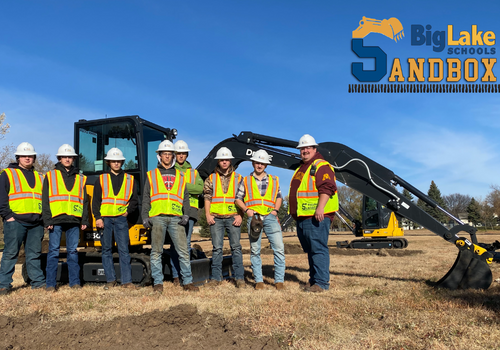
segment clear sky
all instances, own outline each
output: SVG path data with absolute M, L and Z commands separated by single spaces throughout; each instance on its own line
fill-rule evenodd
M 331 141 L 342 143 L 382 164 L 426 193 L 433 179 L 443 194 L 460 193 L 483 198 L 493 184 L 500 184 L 499 111 L 499 94 L 348 94 L 348 85 L 358 83 L 351 73 L 351 63 L 372 61 L 359 59 L 351 50 L 351 36 L 363 16 L 380 20 L 395 17 L 403 23 L 405 37 L 397 42 L 376 33 L 365 37 L 365 45 L 379 45 L 387 53 L 390 71 L 394 57 L 407 58 L 492 58 L 500 56 L 499 45 L 495 45 L 499 55 L 450 55 L 432 51 L 432 46 L 411 46 L 411 24 L 431 25 L 433 30 L 445 30 L 450 23 L 457 31 L 469 30 L 474 23 L 483 31 L 494 31 L 500 38 L 499 3 L 490 1 L 381 1 L 160 1 L 153 0 L 141 1 L 19 1 L 0 2 L 0 111 L 6 114 L 12 130 L 2 144 L 32 142 L 38 151 L 54 155 L 61 144 L 73 142 L 73 123 L 78 120 L 136 114 L 155 123 L 176 129 L 192 150 L 189 159 L 195 167 L 218 142 L 244 130 L 294 140 L 308 132 L 319 142 Z M 289 183 L 291 172 L 268 169 L 282 177 L 282 184 Z M 493 70 L 500 77 L 500 67 Z M 241 173 L 250 172 L 247 165 Z M 388 74 L 381 82 L 387 83 Z

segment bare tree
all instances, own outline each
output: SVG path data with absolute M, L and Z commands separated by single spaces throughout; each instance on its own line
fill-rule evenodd
M 337 191 L 339 200 L 339 204 L 356 220 L 362 220 L 361 208 L 362 204 L 362 194 L 351 188 L 346 186 L 338 186 Z
M 7 168 L 10 163 L 15 162 L 15 156 L 14 154 L 16 149 L 17 148 L 12 145 L 5 145 L 7 146 L 3 146 L 0 150 L 0 169 L 2 170 L 6 168 Z
M 45 174 L 50 171 L 54 169 L 55 162 L 52 160 L 50 155 L 45 153 L 42 153 L 37 155 L 36 160 L 34 166 L 37 171 L 43 174 Z
M 5 120 L 6 120 L 6 116 L 5 113 L 1 113 L 3 114 L 0 114 L 0 140 L 2 140 L 4 139 L 6 134 L 9 132 L 10 126 Z
M 443 197 L 446 206 L 452 215 L 453 214 L 457 218 L 459 213 L 465 213 L 467 212 L 467 208 L 472 198 L 468 195 L 463 195 L 458 193 L 454 193 L 454 194 L 447 195 Z
M 498 216 L 500 216 L 500 187 L 497 185 L 492 185 L 491 187 L 491 191 L 486 197 L 485 201 L 488 205 L 492 207 L 493 211 L 493 213 L 497 215 Z

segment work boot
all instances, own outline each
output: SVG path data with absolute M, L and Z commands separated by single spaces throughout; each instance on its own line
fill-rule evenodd
M 175 286 L 180 286 L 180 279 L 178 277 L 174 277 L 173 280 L 174 287 Z
M 82 286 L 78 284 L 72 286 L 69 288 L 76 289 L 82 289 Z
M 104 285 L 103 289 L 105 290 L 109 290 L 109 289 L 114 287 L 118 284 L 117 283 L 116 281 L 111 281 L 113 282 L 108 282 Z
M 157 284 L 153 286 L 153 291 L 158 293 L 162 294 L 163 290 L 163 284 Z
M 308 282 L 303 286 L 303 290 L 306 291 L 310 291 L 308 290 L 312 287 L 311 286 L 310 282 Z
M 244 288 L 246 287 L 246 283 L 245 283 L 244 279 L 239 279 L 235 281 L 235 284 L 236 288 Z
M 310 287 L 307 291 L 309 292 L 316 293 L 320 293 L 325 291 L 325 289 L 321 288 L 319 285 L 315 284 L 314 285 Z
M 255 285 L 255 289 L 257 290 L 261 290 L 265 289 L 265 284 L 262 282 L 257 282 Z
M 0 295 L 5 295 L 9 294 L 11 290 L 7 288 L 0 288 Z
M 183 286 L 183 289 L 186 291 L 190 291 L 194 292 L 199 291 L 199 288 L 192 283 L 188 284 L 187 284 Z
M 275 286 L 278 291 L 284 290 L 285 289 L 284 284 L 283 282 L 277 282 L 279 283 L 275 283 Z
M 216 287 L 222 284 L 222 281 L 219 281 L 214 279 L 210 279 L 209 281 L 205 283 L 205 286 L 210 287 Z
M 55 293 L 56 291 L 56 287 L 46 287 L 46 292 L 51 293 Z
M 127 284 L 122 284 L 121 287 L 123 288 L 130 289 L 134 290 L 137 289 L 135 285 L 132 283 L 125 283 Z

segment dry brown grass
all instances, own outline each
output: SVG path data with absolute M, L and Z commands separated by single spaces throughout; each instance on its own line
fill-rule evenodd
M 199 293 L 187 293 L 167 282 L 163 296 L 154 295 L 150 287 L 132 291 L 116 288 L 107 292 L 97 285 L 88 285 L 77 291 L 64 286 L 55 295 L 23 287 L 0 299 L 1 314 L 16 317 L 36 313 L 46 322 L 65 320 L 75 320 L 99 322 L 125 315 L 138 315 L 155 310 L 166 310 L 172 306 L 186 303 L 196 305 L 200 311 L 206 311 L 248 324 L 258 334 L 276 336 L 286 348 L 300 349 L 500 349 L 500 294 L 500 288 L 495 281 L 488 291 L 458 291 L 438 290 L 427 285 L 426 281 L 436 281 L 446 273 L 456 259 L 457 249 L 435 235 L 407 235 L 410 245 L 408 250 L 422 250 L 421 254 L 397 257 L 366 254 L 353 256 L 331 255 L 331 291 L 319 294 L 304 293 L 299 286 L 308 280 L 307 261 L 305 254 L 287 255 L 286 292 L 277 292 L 272 286 L 271 255 L 264 256 L 266 290 L 256 292 L 251 286 L 239 291 L 230 282 L 213 289 L 203 287 Z M 20 266 L 16 266 L 15 287 L 21 287 L 23 283 L 20 273 Z M 352 239 L 351 236 L 330 235 L 332 246 L 338 240 Z M 500 264 L 491 265 L 494 279 L 500 278 Z M 478 240 L 490 243 L 500 236 L 481 235 Z M 251 282 L 249 255 L 244 255 L 246 270 Z M 297 243 L 297 238 L 289 237 L 285 241 Z

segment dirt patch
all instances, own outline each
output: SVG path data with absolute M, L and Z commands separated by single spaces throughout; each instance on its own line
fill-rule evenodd
M 0 348 L 7 349 L 117 349 L 143 349 L 148 348 L 171 349 L 255 349 L 276 350 L 280 349 L 277 341 L 270 337 L 255 337 L 246 326 L 225 321 L 219 316 L 206 313 L 199 314 L 196 306 L 184 304 L 173 307 L 166 311 L 155 311 L 139 316 L 129 316 L 101 323 L 80 321 L 58 322 L 43 322 L 43 315 L 35 314 L 20 318 L 13 318 L 0 316 Z

